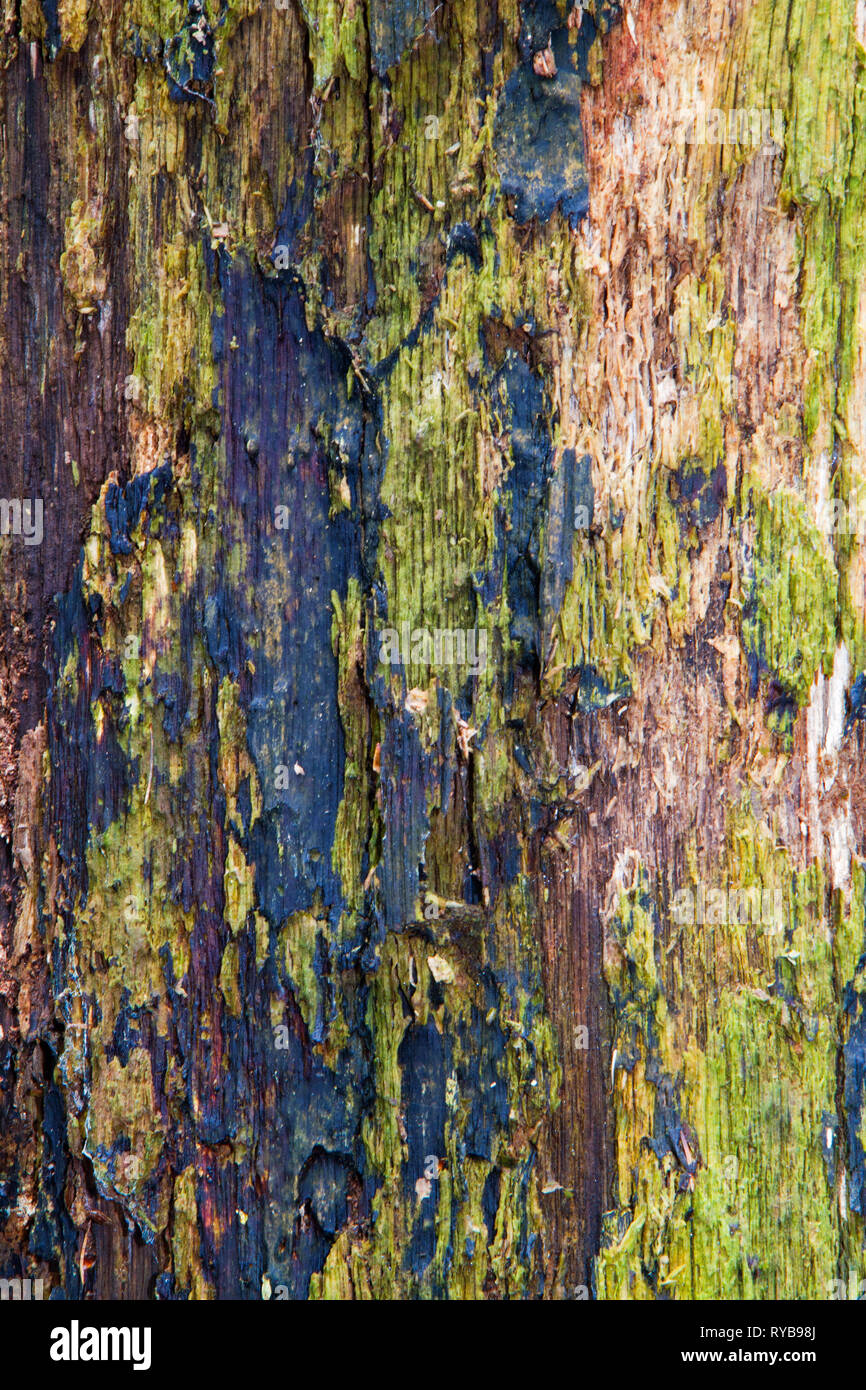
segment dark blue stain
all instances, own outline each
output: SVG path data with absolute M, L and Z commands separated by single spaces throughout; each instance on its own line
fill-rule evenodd
M 492 1168 L 485 1181 L 482 1196 L 482 1217 L 487 1230 L 487 1236 L 488 1244 L 492 1244 L 495 1237 L 496 1227 L 496 1218 L 499 1205 L 501 1185 L 501 1170 L 497 1167 Z
M 105 694 L 121 697 L 125 694 L 125 685 L 122 668 L 120 661 L 107 656 L 101 661 L 94 685 L 94 696 Z
M 500 544 L 504 549 L 507 566 L 509 607 L 511 612 L 511 636 L 518 644 L 522 659 L 538 658 L 540 611 L 540 554 L 541 536 L 552 458 L 548 404 L 541 381 L 525 361 L 509 348 L 501 367 L 492 380 L 490 392 L 493 402 L 501 402 L 504 387 L 507 428 L 510 436 L 512 464 L 501 485 L 507 504 L 507 527 L 500 522 Z
M 591 457 L 588 453 L 577 457 L 573 450 L 566 450 L 563 459 L 563 465 L 567 470 L 569 460 L 572 485 L 572 502 L 573 508 L 570 512 L 575 530 L 581 530 L 592 526 L 594 521 L 595 505 L 595 497 L 592 479 Z
M 227 592 L 221 584 L 214 591 L 206 596 L 203 605 L 203 629 L 209 657 L 220 676 L 227 676 L 237 681 L 242 663 L 243 638 L 234 619 Z
M 313 212 L 316 181 L 312 175 L 314 152 L 310 143 L 298 156 L 302 167 L 302 176 L 294 178 L 289 186 L 285 200 L 277 218 L 275 233 L 275 247 L 287 247 L 290 260 L 294 260 L 294 251 L 298 236 L 308 223 Z M 272 261 L 276 261 L 276 250 L 272 256 Z
M 506 1065 L 506 1039 L 497 1018 L 490 1024 L 486 1024 L 486 1015 L 473 1008 L 469 1025 L 461 1027 L 462 1050 L 464 1059 L 458 1068 L 457 1077 L 461 1103 L 468 1104 L 469 1112 L 462 1139 L 466 1154 L 490 1160 L 494 1157 L 499 1138 L 507 1129 L 510 1106 Z M 495 991 L 487 990 L 493 1007 Z
M 296 1219 L 292 1261 L 288 1277 L 289 1298 L 301 1300 L 307 1297 L 311 1278 L 322 1272 L 333 1241 L 319 1228 L 315 1218 L 304 1212 Z
M 483 262 L 481 247 L 477 234 L 471 224 L 464 222 L 459 222 L 450 230 L 447 241 L 446 264 L 450 265 L 454 258 L 459 254 L 465 255 L 475 269 L 480 269 Z
M 344 741 L 337 700 L 337 665 L 332 646 L 332 591 L 345 599 L 350 579 L 361 577 L 360 472 L 366 425 L 361 392 L 347 393 L 352 358 L 343 344 L 308 329 L 299 284 L 291 273 L 266 279 L 241 258 L 222 265 L 225 338 L 238 344 L 223 360 L 230 504 L 243 516 L 248 560 L 246 572 L 204 601 L 208 649 L 216 663 L 244 673 L 243 697 L 249 749 L 257 769 L 264 810 L 250 838 L 260 904 L 273 923 L 310 906 L 319 891 L 335 922 L 343 907 L 342 888 L 331 861 L 337 813 L 343 793 Z M 352 509 L 330 517 L 330 477 L 338 470 L 349 482 Z M 253 458 L 247 445 L 252 436 L 258 444 Z
M 146 505 L 155 511 L 171 484 L 172 478 L 172 467 L 169 461 L 159 467 L 146 474 L 136 476 L 123 487 L 115 483 L 110 484 L 106 492 L 105 503 L 105 513 L 109 528 L 110 549 L 113 555 L 124 555 L 132 552 L 130 533 L 136 526 Z
M 602 0 L 596 0 L 591 12 L 584 7 L 579 30 L 570 32 L 564 24 L 557 0 L 523 0 L 520 6 L 521 23 L 518 41 L 518 49 L 521 59 L 528 64 L 535 54 L 543 50 L 552 42 L 557 60 L 557 68 L 567 70 L 580 76 L 584 82 L 589 79 L 589 52 L 598 35 L 604 35 L 621 16 L 621 6 Z
M 370 0 L 369 11 L 369 24 L 372 65 L 376 73 L 381 77 L 398 62 L 405 50 L 423 35 L 436 8 L 435 0 Z
M 168 81 L 169 94 L 174 101 L 187 103 L 203 99 L 212 109 L 214 105 L 210 95 L 214 77 L 215 53 L 215 37 L 207 16 L 202 0 L 188 0 L 188 16 L 182 28 L 166 42 L 163 57 L 164 67 Z M 228 7 L 223 4 L 219 21 L 220 25 L 224 22 Z
M 702 527 L 716 520 L 725 504 L 727 493 L 727 477 L 724 465 L 721 461 L 709 472 L 705 471 L 698 460 L 683 461 L 673 475 L 676 481 L 678 494 L 675 504 L 682 520 L 688 526 Z
M 171 788 L 172 813 L 186 831 L 175 855 L 168 893 L 195 920 L 189 934 L 190 972 L 180 980 L 168 946 L 160 952 L 168 1005 L 167 1038 L 154 1037 L 149 1010 L 133 1010 L 126 996 L 110 1026 L 109 1054 L 127 1065 L 136 1046 L 148 1048 L 157 1096 L 165 1095 L 170 1060 L 177 1107 L 159 1117 L 176 1172 L 199 1160 L 200 1151 L 255 1134 L 255 1156 L 232 1165 L 214 1164 L 199 1177 L 198 1198 L 215 1215 L 202 1236 L 202 1262 L 220 1297 L 258 1297 L 262 1272 L 302 1298 L 352 1207 L 368 1205 L 376 1187 L 360 1139 L 362 1117 L 372 1106 L 371 1042 L 367 1024 L 368 984 L 357 971 L 351 985 L 338 972 L 378 967 L 376 943 L 414 917 L 431 803 L 446 811 L 454 794 L 455 756 L 451 696 L 441 691 L 441 746 L 422 750 L 414 723 L 379 682 L 375 697 L 382 720 L 382 807 L 385 835 L 378 893 L 351 939 L 336 939 L 345 899 L 331 856 L 346 763 L 331 632 L 333 591 L 343 599 L 353 578 L 370 597 L 369 611 L 386 612 L 385 597 L 375 578 L 382 456 L 375 439 L 382 423 L 376 396 L 351 375 L 351 356 L 342 342 L 308 331 L 302 288 L 292 273 L 265 278 L 245 260 L 214 255 L 208 264 L 219 281 L 224 314 L 214 318 L 222 425 L 220 451 L 191 447 L 190 483 L 206 557 L 180 607 L 178 671 L 154 670 L 152 690 L 166 734 L 190 752 L 182 782 Z M 97 636 L 103 616 L 82 601 L 80 568 L 71 593 L 57 603 L 55 683 L 48 714 L 53 818 L 71 902 L 77 885 L 86 903 L 88 839 L 124 815 L 132 786 L 148 771 L 126 758 L 116 736 L 123 717 L 119 667 L 103 657 Z M 551 455 L 541 381 L 516 357 L 498 372 L 514 442 L 496 563 L 521 593 L 521 565 L 528 570 L 523 618 L 538 622 L 538 523 Z M 453 1069 L 452 1041 L 416 1024 L 406 1001 L 408 1031 L 399 1052 L 409 1151 L 405 1179 L 412 1192 L 430 1157 L 445 1158 L 445 1084 Z M 508 1121 L 504 1035 L 481 1011 L 465 1026 L 459 1084 L 470 1105 L 462 1149 L 491 1159 Z M 190 715 L 191 677 L 203 645 L 216 678 L 235 681 L 264 808 L 253 825 L 249 782 L 242 783 L 231 827 L 219 778 L 219 737 L 214 703 Z M 241 1016 L 215 1006 L 228 931 L 224 918 L 223 871 L 227 837 L 235 837 L 253 867 L 257 906 L 272 927 L 267 959 L 258 966 L 253 922 L 235 932 Z M 165 466 L 112 491 L 107 505 L 113 553 L 123 555 L 145 513 L 173 551 L 179 542 Z M 277 927 L 300 908 L 315 911 L 314 990 L 301 1009 L 277 941 Z M 500 860 L 506 880 L 519 871 L 519 842 L 504 828 L 500 843 L 477 847 L 496 896 Z M 407 1260 L 414 1271 L 426 1269 L 434 1253 L 435 1180 Z M 55 980 L 72 980 L 74 937 L 71 917 L 51 952 Z M 316 1045 L 327 1036 L 339 1006 L 349 1037 L 338 1057 L 326 1063 Z M 497 1007 L 500 991 L 538 987 L 525 961 L 519 983 L 504 968 L 486 1008 Z M 274 996 L 284 1000 L 290 1045 L 277 1050 L 269 1012 Z M 331 517 L 331 479 L 345 476 L 352 506 Z M 77 647 L 79 681 L 69 688 L 56 679 Z M 111 715 L 97 744 L 91 708 L 96 697 Z M 216 466 L 220 468 L 220 507 L 204 514 Z M 156 1219 L 157 1181 L 137 1193 Z M 101 1156 L 110 1161 L 129 1141 L 122 1138 Z M 288 525 L 275 527 L 275 507 L 285 506 Z M 285 787 L 275 781 L 278 766 L 288 773 Z
M 170 1273 L 164 1273 L 157 1276 L 155 1283 L 155 1295 L 160 1302 L 169 1301 L 186 1301 L 186 1294 L 178 1288 L 174 1275 Z
M 588 54 L 598 32 L 594 18 L 584 10 L 580 29 L 576 34 L 564 24 L 556 6 L 548 0 L 537 0 L 521 7 L 522 21 L 518 47 L 523 62 L 510 76 L 500 96 L 494 122 L 494 146 L 504 195 L 515 199 L 515 218 L 522 224 L 534 217 L 547 222 L 558 203 L 573 228 L 588 212 L 588 187 L 580 106 L 581 88 L 588 75 Z M 533 69 L 533 58 L 550 46 L 557 70 L 554 77 L 541 77 Z M 618 6 L 602 6 L 602 32 L 619 16 Z
M 845 730 L 846 734 L 850 732 L 856 721 L 866 719 L 866 672 L 861 672 L 856 678 L 849 693 L 846 694 L 847 712 Z
M 41 0 L 41 8 L 45 21 L 46 29 L 44 39 L 44 47 L 50 61 L 54 60 L 62 45 L 62 37 L 59 19 L 59 7 L 58 0 Z
M 627 677 L 621 675 L 612 687 L 591 664 L 585 664 L 580 669 L 578 687 L 575 696 L 575 706 L 582 713 L 594 713 L 607 708 L 614 703 L 630 698 L 632 691 L 631 685 Z
M 435 1222 L 439 1188 L 437 1163 L 445 1158 L 446 1082 L 451 1070 L 452 1040 L 440 1033 L 431 1019 L 426 1025 L 413 1024 L 406 1030 L 398 1052 L 402 1091 L 402 1113 L 406 1129 L 407 1157 L 402 1171 L 405 1199 L 414 1207 L 417 1202 L 416 1183 L 426 1176 L 431 1184 L 430 1195 L 423 1199 L 404 1258 L 404 1268 L 422 1274 L 433 1258 L 436 1242 Z
M 134 25 L 130 25 L 123 43 L 123 50 L 129 56 L 146 63 L 154 63 L 160 61 L 163 44 L 161 39 L 155 35 L 143 35 L 140 29 Z
M 580 111 L 580 78 L 568 73 L 551 80 L 540 78 L 529 68 L 521 66 L 511 74 L 499 99 L 494 124 L 494 147 L 504 195 L 515 199 L 514 216 L 520 224 L 535 218 L 546 223 L 559 203 L 572 228 L 586 215 L 590 201 Z
M 298 1181 L 298 1200 L 307 1205 L 321 1232 L 332 1239 L 348 1221 L 349 1195 L 353 1181 L 360 1182 L 350 1155 L 329 1153 L 318 1147 L 303 1168 Z
M 125 987 L 122 992 L 121 1005 L 116 1018 L 111 1042 L 106 1049 L 106 1057 L 117 1056 L 123 1067 L 127 1067 L 132 1051 L 141 1044 L 141 1034 L 139 1030 L 139 1022 L 142 1010 L 130 1007 L 130 992 Z
M 88 757 L 84 774 L 86 778 L 86 811 L 88 824 L 96 834 L 101 834 L 122 814 L 127 804 L 131 788 L 137 779 L 138 764 L 129 762 L 118 740 L 113 721 L 105 721 L 102 739 L 98 741 L 91 727 L 85 735 Z M 83 750 L 79 747 L 77 752 L 80 757 Z
M 268 1042 L 268 1057 L 260 1056 L 262 1033 L 247 1026 L 248 1043 L 257 1073 L 272 1076 L 275 1089 L 275 1113 L 261 1137 L 260 1164 L 270 1177 L 270 1198 L 261 1226 L 265 1247 L 271 1254 L 268 1273 L 274 1287 L 284 1286 L 291 1299 L 307 1297 L 310 1276 L 321 1270 L 336 1233 L 347 1223 L 350 1191 L 356 1195 L 360 1219 L 368 1212 L 374 1185 L 365 1174 L 366 1158 L 358 1136 L 362 1109 L 373 1098 L 363 1048 L 367 1034 L 362 1015 L 366 999 L 359 999 L 357 1014 L 349 1003 L 350 1043 L 333 1072 L 310 1049 L 309 1040 L 296 1013 L 289 1011 L 288 1047 L 277 1049 Z M 254 1011 L 270 1012 L 265 992 L 255 993 Z M 300 1206 L 300 1218 L 292 1219 Z
M 249 776 L 244 776 L 239 783 L 236 799 L 237 808 L 241 818 L 240 827 L 244 835 L 247 835 L 252 819 L 252 802 Z
M 415 903 L 422 886 L 424 849 L 429 829 L 429 805 L 436 804 L 445 815 L 450 804 L 454 785 L 455 743 L 451 696 L 447 690 L 439 688 L 440 734 L 438 745 L 429 751 L 423 748 L 415 719 L 401 706 L 393 707 L 380 676 L 370 684 L 382 712 L 384 723 L 379 781 L 385 830 L 379 874 L 380 888 L 373 940 L 382 940 L 387 931 L 398 931 L 416 916 Z M 376 651 L 371 651 L 370 659 L 375 661 Z
M 418 865 L 423 861 L 424 847 L 429 829 L 427 802 L 427 787 L 436 770 L 430 754 L 422 748 L 417 724 L 411 716 L 404 713 L 393 718 L 386 725 L 381 751 L 380 784 L 382 791 L 385 832 L 380 872 L 383 930 L 397 930 L 415 917 L 415 902 L 420 890 Z
M 162 708 L 162 727 L 170 742 L 179 742 L 186 718 L 190 695 L 187 675 L 173 672 L 165 673 L 155 669 L 153 680 L 155 699 Z
M 496 862 L 497 868 L 496 878 L 497 882 L 508 885 L 514 883 L 521 870 L 522 860 L 521 846 L 514 829 L 506 827 L 502 832 L 495 843 Z
M 66 1295 L 78 1299 L 82 1294 L 76 1259 L 79 1245 L 79 1234 L 66 1210 L 65 1191 L 69 1156 L 66 1127 L 67 1119 L 63 1096 L 54 1079 L 53 1071 L 54 1057 L 46 1053 L 51 1062 L 51 1072 L 44 1092 L 42 1122 L 42 1154 L 37 1216 L 31 1232 L 29 1249 L 34 1258 L 46 1260 L 63 1259 L 67 1272 Z
M 861 1139 L 861 1126 L 864 1092 L 866 1085 L 866 1014 L 858 1002 L 852 1002 L 852 1008 L 859 1008 L 858 1014 L 851 1026 L 849 1037 L 843 1050 L 844 1072 L 844 1086 L 843 1101 L 847 1126 L 849 1187 L 849 1205 L 852 1211 L 862 1215 L 866 1209 L 866 1157 Z
M 562 454 L 557 471 L 552 475 L 549 486 L 544 533 L 544 559 L 542 581 L 542 609 L 545 632 L 549 631 L 561 609 L 567 587 L 573 576 L 573 547 L 575 532 L 587 536 L 594 519 L 594 498 L 590 455 L 577 456 L 573 449 L 565 449 Z
M 647 1059 L 647 1078 L 655 1088 L 654 1121 L 653 1139 L 647 1138 L 643 1141 L 655 1154 L 660 1164 L 670 1152 L 675 1156 L 682 1172 L 678 1181 L 684 1191 L 683 1177 L 693 1176 L 701 1162 L 696 1137 L 682 1117 L 679 1080 L 664 1073 L 656 1056 L 653 1052 Z M 687 1151 L 683 1142 L 684 1137 L 689 1146 Z

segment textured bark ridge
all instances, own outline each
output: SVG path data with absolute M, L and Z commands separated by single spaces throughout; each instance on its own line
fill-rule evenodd
M 126 0 L 9 0 L 0 47 L 0 419 L 0 1277 L 34 1277 L 71 1298 L 825 1298 L 865 1276 L 864 742 L 866 611 L 866 13 L 858 0 L 585 0 Z M 42 501 L 42 544 L 13 525 L 15 498 Z

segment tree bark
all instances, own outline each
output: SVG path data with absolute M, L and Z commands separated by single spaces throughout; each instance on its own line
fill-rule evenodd
M 866 13 L 858 0 L 628 0 L 446 0 L 91 0 L 9 0 L 0 86 L 0 493 L 0 1278 L 36 1277 L 68 1298 L 742 1299 L 843 1297 L 865 1277 L 863 1092 L 866 1076 L 863 712 L 866 707 L 866 232 Z

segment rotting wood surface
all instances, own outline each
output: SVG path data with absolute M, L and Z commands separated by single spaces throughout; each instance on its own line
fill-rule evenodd
M 0 530 L 0 1278 L 32 1277 L 72 1298 L 821 1298 L 865 1275 L 864 736 L 866 701 L 866 135 L 866 10 L 855 0 L 635 0 L 625 5 L 479 0 L 239 0 L 11 0 L 0 40 Z

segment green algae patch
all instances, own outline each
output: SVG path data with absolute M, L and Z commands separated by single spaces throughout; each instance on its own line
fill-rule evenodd
M 197 407 L 199 413 L 210 408 L 217 380 L 213 360 L 212 320 L 219 307 L 216 287 L 207 275 L 203 237 L 209 215 L 211 228 L 222 223 L 221 216 L 202 206 L 185 168 L 189 138 L 187 108 L 171 101 L 162 76 L 145 66 L 136 74 L 134 136 L 130 141 L 131 165 L 129 216 L 133 273 L 133 308 L 127 328 L 127 345 L 133 361 L 131 380 L 136 403 L 156 420 L 182 419 Z M 153 180 L 166 179 L 169 190 L 157 221 L 147 193 Z
M 712 928 L 713 957 L 730 972 L 702 1046 L 691 1043 L 683 1069 L 692 1112 L 699 1127 L 705 1166 L 696 1183 L 693 1252 L 702 1296 L 753 1298 L 822 1298 L 834 1268 L 839 1237 L 838 1212 L 828 1193 L 825 1134 L 827 1117 L 836 1114 L 837 1033 L 830 936 L 826 921 L 824 885 L 819 871 L 794 876 L 783 898 L 785 909 L 780 929 L 726 924 Z
M 599 1298 L 653 1298 L 662 1279 L 670 1281 L 670 1249 L 673 1244 L 672 1227 L 686 1209 L 688 1193 L 682 1189 L 685 1155 L 681 1148 L 678 1091 L 667 1006 L 661 985 L 658 914 L 650 894 L 647 873 L 636 856 L 623 855 L 619 861 L 605 929 L 604 971 L 615 1020 L 611 1069 L 615 1126 L 616 1184 L 619 1206 L 608 1214 L 595 1270 L 596 1291 Z
M 692 402 L 682 440 L 683 456 L 672 460 L 659 456 L 635 471 L 636 490 L 623 511 L 594 509 L 593 526 L 574 524 L 568 580 L 551 623 L 543 685 L 545 695 L 555 695 L 580 672 L 580 708 L 601 708 L 631 691 L 634 652 L 656 640 L 656 618 L 663 613 L 675 644 L 693 627 L 690 552 L 700 546 L 700 530 L 714 521 L 732 499 L 723 464 L 725 417 L 733 410 L 732 375 L 736 337 L 735 324 L 724 308 L 724 273 L 720 257 L 712 258 L 703 277 L 687 275 L 676 289 L 673 323 L 681 376 Z
M 173 1268 L 178 1287 L 186 1292 L 190 1299 L 209 1300 L 216 1296 L 205 1272 L 198 1227 L 200 1217 L 197 1196 L 197 1178 L 195 1166 L 189 1165 L 175 1177 L 172 1191 L 173 1219 L 170 1234 Z
M 58 0 L 57 13 L 63 45 L 73 52 L 79 52 L 87 36 L 89 0 Z
M 638 864 L 622 865 L 606 936 L 605 971 L 616 1023 L 613 1069 L 619 1202 L 607 1216 L 595 1274 L 599 1298 L 828 1298 L 843 1239 L 838 1188 L 838 1068 L 843 1029 L 839 975 L 849 968 L 862 941 L 862 921 L 854 925 L 864 874 L 859 866 L 843 913 L 818 866 L 796 873 L 769 826 L 755 820 L 746 795 L 729 810 L 726 850 L 717 864 L 699 866 L 695 844 L 686 854 L 688 882 L 677 884 L 658 902 Z
M 694 456 L 712 468 L 724 452 L 724 419 L 733 409 L 733 370 L 736 342 L 736 324 L 726 305 L 724 264 L 718 254 L 710 260 L 702 277 L 687 275 L 676 288 L 673 326 L 679 354 L 681 379 L 690 387 L 697 403 L 697 424 L 687 445 Z
M 465 926 L 457 932 L 456 918 L 448 908 L 430 924 L 435 931 L 409 931 L 387 938 L 370 989 L 367 1017 L 375 1055 L 375 1102 L 362 1131 L 369 1162 L 383 1183 L 374 1200 L 374 1224 L 365 1264 L 375 1297 L 482 1298 L 493 1280 L 503 1297 L 525 1297 L 539 1273 L 530 1254 L 529 1232 L 541 1232 L 542 1218 L 535 1185 L 531 1137 L 556 1098 L 553 1037 L 539 1010 L 540 998 L 495 986 L 490 972 L 468 947 Z M 499 942 L 519 953 L 529 944 L 520 942 L 519 903 L 502 904 L 497 932 Z M 326 1266 L 320 1296 L 334 1296 L 340 1275 Z
M 768 496 L 757 483 L 743 482 L 743 506 L 752 536 L 751 558 L 744 561 L 742 632 L 743 646 L 752 659 L 769 672 L 801 707 L 807 703 L 811 684 L 818 669 L 830 676 L 836 644 L 838 574 L 825 540 L 808 515 L 802 498 L 791 488 L 780 489 Z
M 849 523 L 834 529 L 833 540 L 840 572 L 841 634 L 857 667 L 863 666 L 866 651 L 862 605 L 857 598 L 861 583 L 864 507 L 859 444 L 859 420 L 862 373 L 859 360 L 866 260 L 862 231 L 866 210 L 866 72 L 861 59 L 852 109 L 853 140 L 844 200 L 838 202 L 825 193 L 804 220 L 801 295 L 803 335 L 808 351 L 803 429 L 815 458 L 833 454 L 839 462 L 832 482 L 833 500 Z
M 332 1024 L 339 1021 L 338 1006 L 317 968 L 321 953 L 322 943 L 329 935 L 327 919 L 312 912 L 301 911 L 292 915 L 282 926 L 276 938 L 277 959 L 290 986 L 311 1038 L 322 1039 L 328 1035 Z
M 322 91 L 344 64 L 347 73 L 357 81 L 361 80 L 363 70 L 362 66 L 367 47 L 366 36 L 366 7 L 360 0 L 301 0 L 300 8 L 306 24 L 315 90 Z
M 760 0 L 746 9 L 732 37 L 722 88 L 722 104 L 728 111 L 737 108 L 784 113 L 785 127 L 781 199 L 807 205 L 814 204 L 825 190 L 836 200 L 843 200 L 854 134 L 852 116 L 859 63 L 855 0 L 795 0 Z
M 588 668 L 590 680 L 584 703 L 600 708 L 630 690 L 633 672 L 631 659 L 634 649 L 650 641 L 652 633 L 651 618 L 658 601 L 651 588 L 646 536 L 627 521 L 622 527 L 610 530 L 602 537 L 576 537 L 573 543 L 573 576 L 566 589 L 561 609 L 553 628 L 551 653 L 545 677 L 545 694 L 555 695 L 573 670 Z
M 80 198 L 74 201 L 65 225 L 64 249 L 60 258 L 60 270 L 66 296 L 76 312 L 81 315 L 97 314 L 99 301 L 105 298 L 108 285 L 108 273 L 102 258 L 106 228 L 105 207 L 101 199 L 95 198 L 86 202 Z
M 763 0 L 746 11 L 734 34 L 725 79 L 729 105 L 750 106 L 785 113 L 784 154 L 779 197 L 783 207 L 797 210 L 801 324 L 806 353 L 802 431 L 816 467 L 822 457 L 838 459 L 833 486 L 836 497 L 847 504 L 858 487 L 858 453 L 850 438 L 857 409 L 855 383 L 866 252 L 861 234 L 866 205 L 864 118 L 866 111 L 866 55 L 859 41 L 855 0 L 838 5 L 829 0 L 788 5 L 779 0 Z M 859 541 L 844 529 L 834 540 L 841 578 L 839 592 L 841 634 L 859 666 L 866 648 L 863 620 L 853 593 L 859 588 Z M 813 564 L 809 581 L 821 582 Z
M 94 1053 L 92 1076 L 93 1092 L 88 1114 L 86 1153 L 93 1163 L 94 1175 L 102 1191 L 116 1194 L 124 1199 L 129 1208 L 151 1233 L 165 1225 L 168 1214 L 168 1193 L 163 1189 L 160 1207 L 155 1218 L 138 1199 L 139 1188 L 157 1177 L 163 1146 L 163 1136 L 153 1122 L 155 1100 L 150 1056 L 144 1049 L 135 1049 L 125 1067 L 117 1057 L 106 1059 L 99 1049 Z

